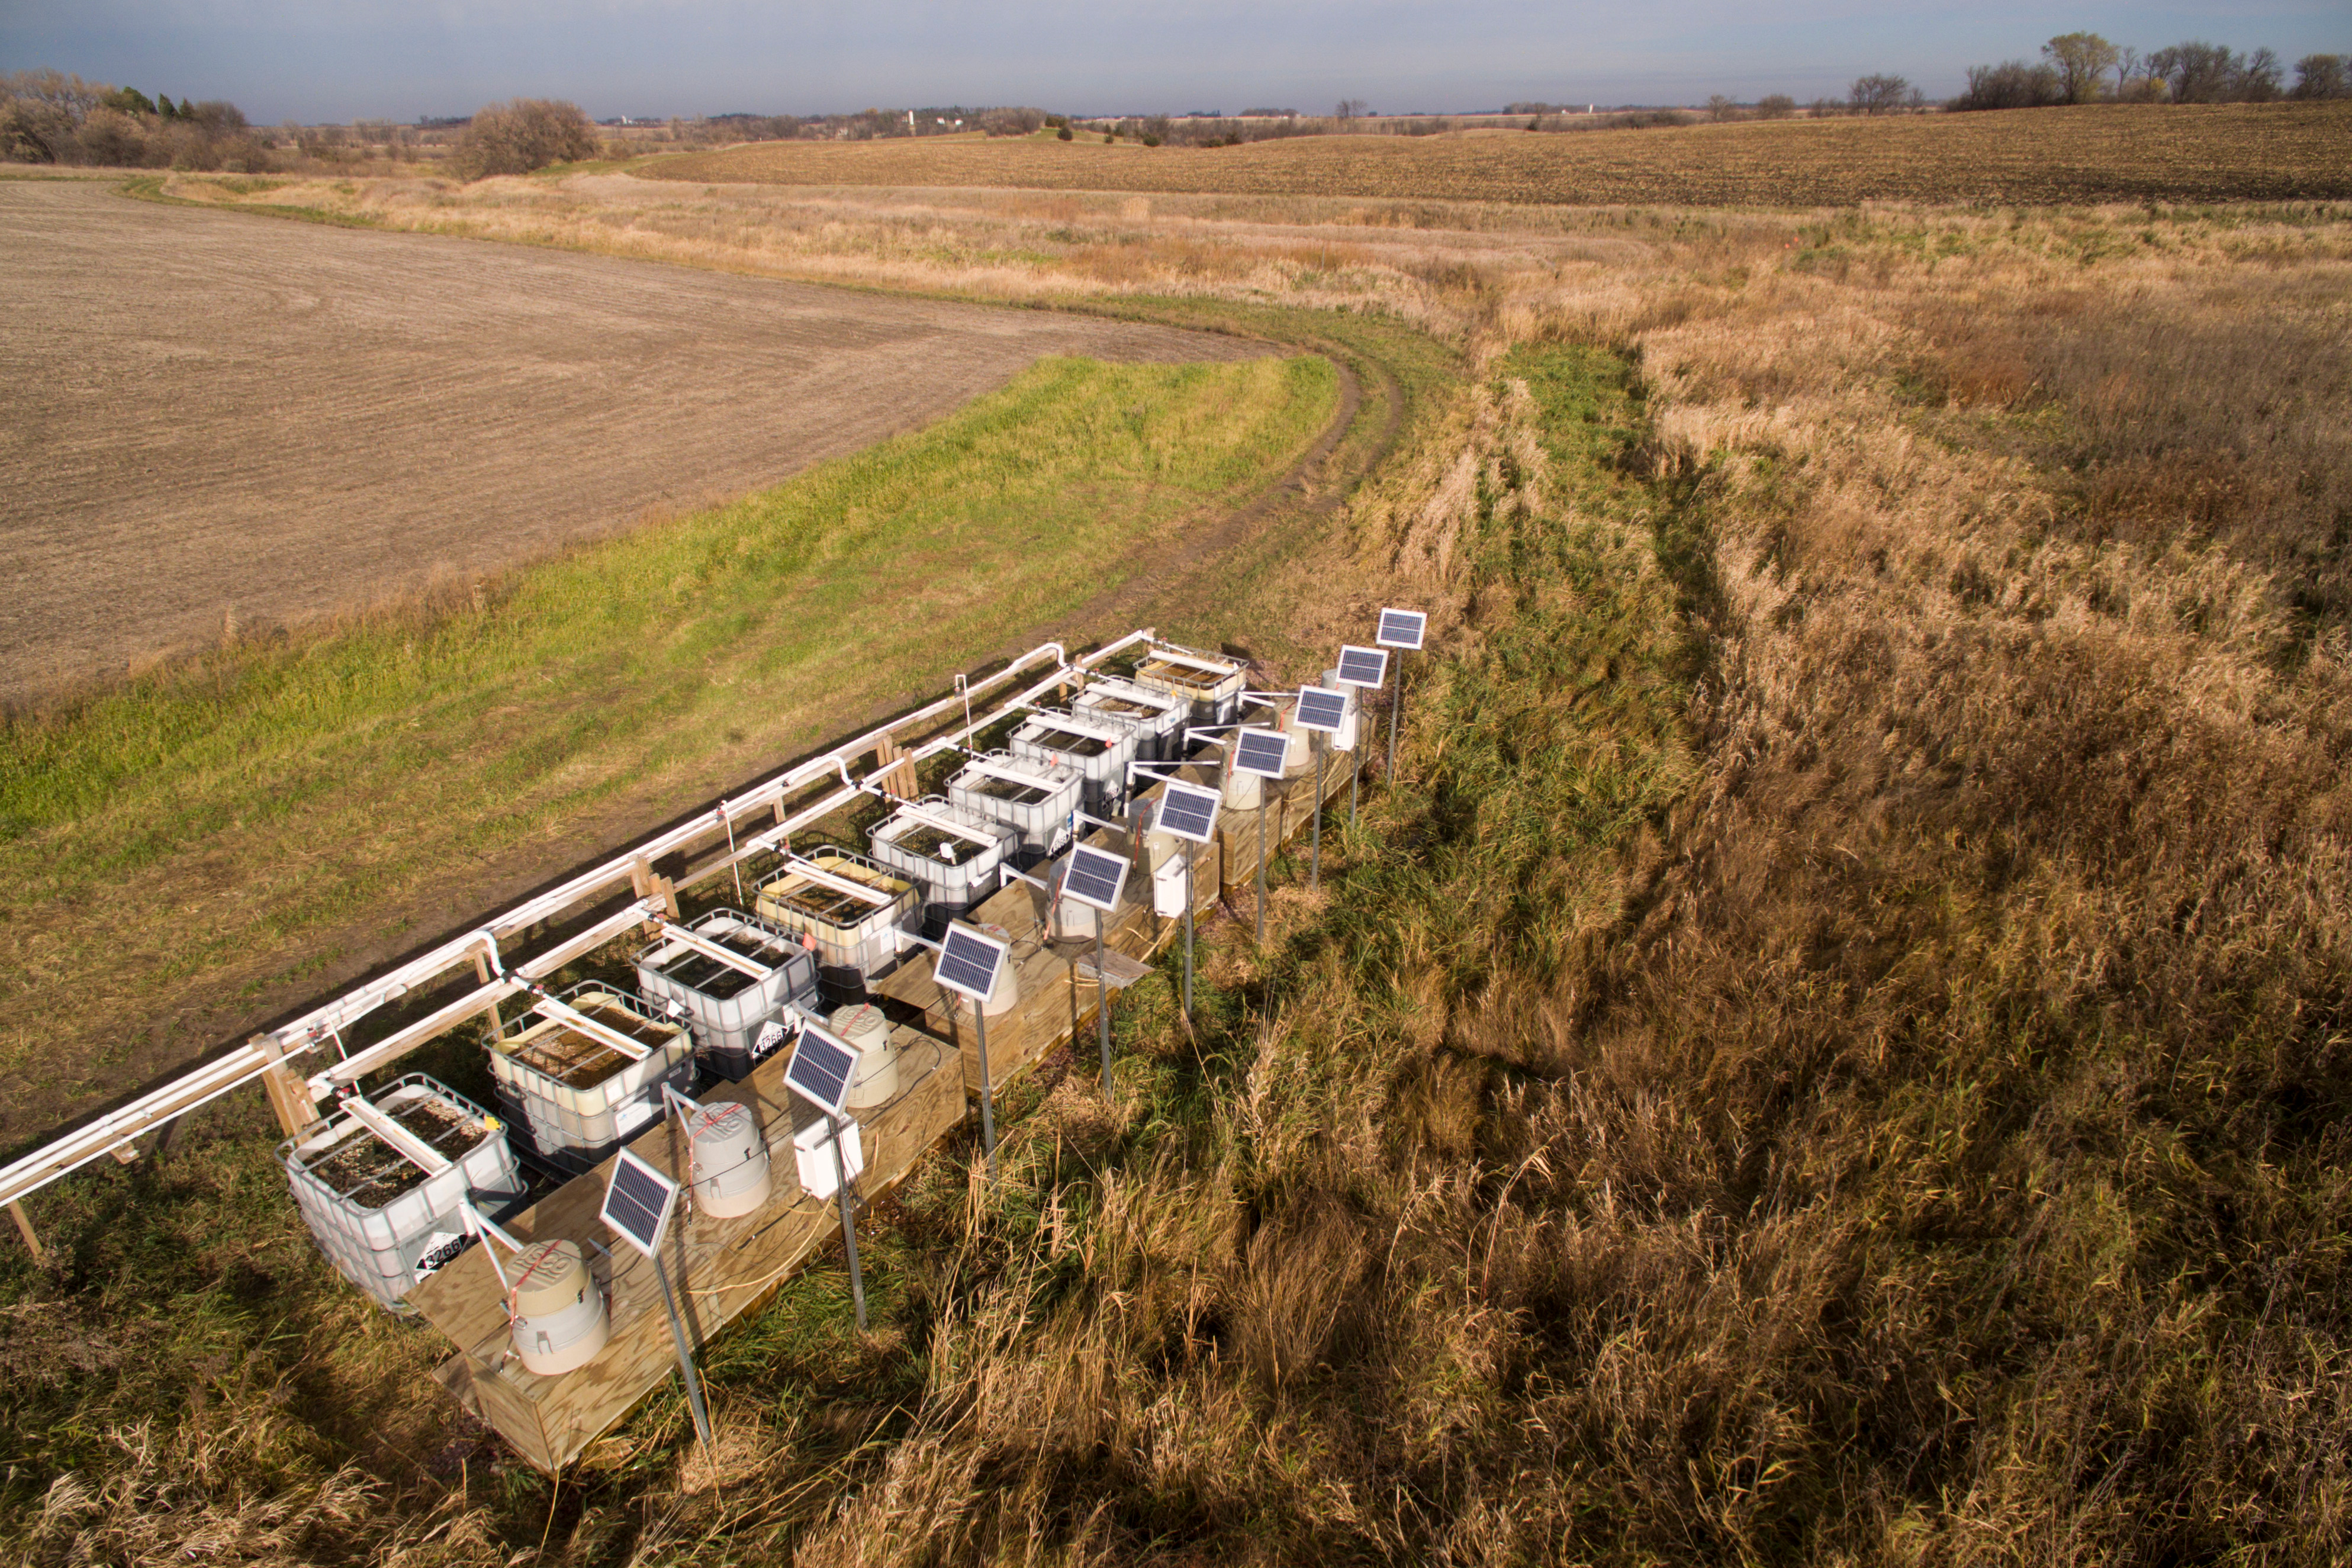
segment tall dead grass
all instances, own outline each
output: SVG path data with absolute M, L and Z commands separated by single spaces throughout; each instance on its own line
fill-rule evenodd
M 1448 283 L 1483 384 L 1435 413 L 1338 526 L 1366 572 L 1433 606 L 1441 656 L 1417 665 L 1402 768 L 1357 834 L 1333 833 L 1322 896 L 1284 889 L 1261 953 L 1237 921 L 1212 927 L 1197 1029 L 1151 984 L 1128 994 L 1115 1103 L 1072 1077 L 1009 1114 L 1002 1187 L 941 1159 L 903 1191 L 871 1275 L 895 1283 L 881 1337 L 835 1357 L 810 1314 L 835 1287 L 814 1277 L 723 1352 L 746 1436 L 713 1487 L 665 1405 L 553 1499 L 516 1480 L 370 1493 L 329 1442 L 283 1479 L 250 1452 L 205 1473 L 194 1436 L 82 1463 L 58 1499 L 11 1479 L 27 1561 L 161 1554 L 189 1540 L 255 1560 L 992 1562 L 2339 1562 L 2352 1550 L 2351 856 L 2345 851 L 2352 659 L 2335 599 L 2352 232 L 2305 213 L 1919 214 L 1895 209 L 1821 226 L 1716 228 L 1616 269 L 1512 264 Z M 90 1498 L 164 1496 L 183 1511 L 100 1513 Z

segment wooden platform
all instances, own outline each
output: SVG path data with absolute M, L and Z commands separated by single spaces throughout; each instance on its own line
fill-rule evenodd
M 598 1217 L 613 1164 L 609 1160 L 505 1225 L 520 1240 L 565 1238 L 580 1242 L 612 1305 L 612 1334 L 606 1349 L 585 1368 L 552 1378 L 529 1374 L 511 1354 L 500 1287 L 481 1245 L 471 1248 L 410 1292 L 408 1301 L 460 1349 L 436 1375 L 466 1406 L 490 1424 L 532 1465 L 552 1475 L 677 1371 L 676 1352 L 651 1263 L 625 1245 L 615 1246 Z M 741 1083 L 718 1086 L 703 1097 L 705 1104 L 740 1100 L 759 1115 L 770 1146 L 774 1193 L 766 1207 L 751 1215 L 723 1220 L 688 1213 L 672 1221 L 664 1259 L 690 1338 L 698 1348 L 762 1301 L 838 1228 L 837 1208 L 807 1197 L 797 1185 L 792 1134 L 816 1114 L 782 1086 L 783 1055 L 765 1061 Z M 881 1107 L 856 1113 L 867 1162 L 858 1189 L 869 1198 L 895 1183 L 963 1117 L 964 1102 L 949 1050 L 917 1030 L 901 1027 L 892 1036 L 900 1055 L 900 1092 Z M 677 1179 L 684 1180 L 685 1141 L 673 1116 L 635 1140 L 631 1150 Z
M 614 1248 L 599 1216 L 612 1166 L 609 1160 L 505 1225 L 520 1241 L 562 1237 L 580 1242 L 612 1303 L 612 1341 L 593 1363 L 562 1377 L 532 1375 L 511 1355 L 501 1289 L 480 1246 L 470 1249 L 410 1292 L 407 1300 L 458 1348 L 436 1376 L 538 1469 L 553 1475 L 676 1372 L 676 1355 L 651 1264 L 625 1246 Z M 744 1082 L 709 1090 L 704 1102 L 742 1101 L 759 1114 L 771 1147 L 775 1195 L 758 1214 L 720 1221 L 692 1214 L 672 1223 L 665 1260 L 693 1342 L 699 1348 L 762 1301 L 837 1230 L 837 1210 L 803 1196 L 795 1181 L 792 1132 L 814 1113 L 783 1087 L 782 1055 L 761 1064 Z M 901 1092 L 887 1104 L 858 1114 L 868 1164 L 858 1187 L 869 1197 L 900 1179 L 919 1158 L 963 1121 L 980 1089 L 977 1030 L 932 978 L 929 957 L 918 954 L 874 988 L 878 996 L 920 1011 L 920 1026 L 897 1025 L 891 1041 L 901 1052 Z M 1063 1043 L 1095 1026 L 1100 987 L 1076 976 L 1076 962 L 1092 954 L 1092 937 L 1048 941 L 1044 891 L 1021 882 L 1001 890 L 974 913 L 977 922 L 1003 926 L 1013 937 L 1021 999 L 987 1023 L 991 1084 L 997 1094 Z M 1259 811 L 1224 811 L 1215 842 L 1193 847 L 1195 917 L 1255 880 Z M 1182 918 L 1153 915 L 1147 883 L 1129 876 L 1133 901 L 1106 932 L 1106 946 L 1147 962 L 1181 935 Z M 1306 831 L 1313 789 L 1312 771 L 1266 791 L 1267 852 Z M 652 1127 L 630 1146 L 642 1158 L 682 1180 L 686 1153 L 674 1117 Z M 1327 800 L 1345 798 L 1348 777 L 1336 759 L 1326 779 Z M 1129 835 L 1095 830 L 1087 841 L 1129 854 Z M 1213 774 L 1188 768 L 1181 777 L 1213 786 Z

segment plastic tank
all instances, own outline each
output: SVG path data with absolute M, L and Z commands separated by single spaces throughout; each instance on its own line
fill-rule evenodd
M 1032 860 L 1055 852 L 1070 839 L 1070 815 L 1080 804 L 1085 779 L 1072 769 L 999 752 L 973 760 L 950 779 L 948 789 L 950 803 L 1011 828 L 1019 835 L 1022 857 Z
M 999 889 L 1003 867 L 1013 859 L 1021 839 L 1013 828 L 937 796 L 900 807 L 869 833 L 872 858 L 878 864 L 916 883 L 922 889 L 924 933 L 934 936 L 948 920 L 971 911 Z
M 819 965 L 855 967 L 868 980 L 889 971 L 908 946 L 908 934 L 920 920 L 920 897 L 914 882 L 847 851 L 824 850 L 787 859 L 780 872 L 761 885 L 754 908 L 761 916 L 788 931 L 804 933 L 814 939 Z
M 674 1002 L 684 1008 L 706 1066 L 717 1077 L 740 1082 L 758 1061 L 757 1042 L 766 1026 L 778 1019 L 786 1001 L 811 1001 L 815 994 L 816 958 L 797 935 L 741 911 L 720 909 L 698 918 L 686 927 L 705 947 L 668 936 L 640 952 L 635 960 L 641 994 L 657 1005 Z M 731 963 L 712 955 L 705 946 L 725 952 L 740 962 Z
M 322 1130 L 280 1144 L 278 1153 L 299 1207 L 320 1248 L 338 1270 L 389 1311 L 405 1312 L 404 1293 L 464 1247 L 471 1232 L 458 1207 L 467 1199 L 492 1217 L 522 1199 L 526 1184 L 511 1148 L 482 1109 L 423 1074 L 411 1074 L 365 1102 L 448 1165 L 432 1173 L 382 1139 L 346 1107 L 331 1113 Z
M 1129 726 L 1138 736 L 1137 756 L 1139 760 L 1179 760 L 1183 753 L 1183 733 L 1191 718 L 1190 700 L 1119 679 L 1106 678 L 1087 686 L 1070 705 L 1074 714 L 1096 716 Z
M 1044 710 L 1029 716 L 1013 730 L 1009 747 L 1015 758 L 1071 768 L 1084 779 L 1082 798 L 1086 810 L 1106 819 L 1115 814 L 1129 795 L 1128 767 L 1137 757 L 1137 734 L 1131 727 L 1104 716 L 1083 716 L 1057 710 Z
M 655 1014 L 646 1004 L 599 983 L 588 981 L 557 998 L 592 1022 L 587 1030 L 566 1019 L 540 1016 L 520 1033 L 492 1041 L 489 1059 L 499 1101 L 515 1123 L 511 1130 L 530 1155 L 575 1176 L 590 1170 L 662 1112 L 662 1086 L 687 1091 L 693 1082 L 693 1038 L 683 1022 Z M 614 1041 L 616 1038 L 645 1052 L 636 1058 Z
M 1202 727 L 1230 723 L 1237 713 L 1245 683 L 1242 667 L 1228 662 L 1171 646 L 1154 645 L 1135 671 L 1134 684 L 1185 699 L 1191 704 L 1192 725 Z

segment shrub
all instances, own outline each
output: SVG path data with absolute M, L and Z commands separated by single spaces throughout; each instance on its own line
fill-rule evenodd
M 2065 102 L 2065 93 L 2059 72 L 2050 66 L 2013 60 L 2000 64 L 1971 67 L 1967 71 L 1968 87 L 1962 94 L 1948 101 L 1948 108 L 1957 111 L 1988 110 L 2041 107 Z
M 1023 107 L 984 109 L 978 117 L 979 127 L 990 137 L 1028 136 L 1048 122 L 1048 118 L 1041 110 Z
M 1789 117 L 1793 114 L 1797 107 L 1793 98 L 1785 94 L 1770 94 L 1758 100 L 1755 111 L 1758 118 L 1767 120 L 1776 120 Z
M 474 114 L 450 159 L 450 167 L 459 177 L 469 181 L 494 175 L 521 174 L 559 162 L 592 157 L 597 146 L 586 115 L 574 104 L 563 100 L 518 99 L 486 106 Z
M 1074 141 L 1074 132 L 1066 123 L 1056 132 L 1056 139 L 1061 141 L 1067 142 Z

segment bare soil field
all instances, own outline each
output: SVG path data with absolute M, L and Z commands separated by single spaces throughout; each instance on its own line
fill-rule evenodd
M 1241 359 L 1263 350 L 1235 338 L 1045 313 L 915 300 L 587 256 L 252 219 L 126 201 L 96 183 L 0 183 L 0 704 L 18 704 L 219 640 L 229 626 L 299 622 L 436 586 L 455 586 L 643 518 L 733 496 L 937 417 L 1047 354 L 1155 361 Z
M 2126 106 L 1866 119 L 1810 120 L 1568 133 L 1480 131 L 1430 136 L 1314 136 L 1212 150 L 1034 140 L 758 143 L 656 161 L 639 171 L 648 177 L 709 183 L 744 182 L 825 186 L 1012 186 L 1041 189 L 1477 200 L 1541 204 L 1672 204 L 1684 206 L 1817 207 L 1881 200 L 2034 204 L 2134 200 L 2172 202 L 2331 200 L 2352 197 L 2352 104 Z

